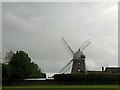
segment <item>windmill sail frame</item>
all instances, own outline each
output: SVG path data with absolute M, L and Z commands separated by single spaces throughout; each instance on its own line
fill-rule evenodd
M 79 73 L 77 72 L 82 72 L 87 74 L 87 68 L 85 62 L 85 56 L 82 52 L 91 42 L 89 39 L 87 40 L 82 44 L 80 49 L 75 53 L 73 51 L 69 45 L 68 44 L 62 36 L 62 39 L 61 39 L 63 42 L 63 46 L 64 44 L 66 48 L 67 46 L 67 51 L 68 49 L 71 56 L 72 54 L 73 58 L 73 59 L 68 62 L 60 71 L 59 73 L 63 72 L 66 67 L 67 67 L 73 62 L 71 73 L 74 74 Z M 69 67 L 69 69 L 70 69 L 70 68 Z

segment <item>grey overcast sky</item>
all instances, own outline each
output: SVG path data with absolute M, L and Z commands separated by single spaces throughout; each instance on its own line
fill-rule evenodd
M 83 52 L 86 56 L 86 63 L 89 70 L 101 70 L 102 65 L 103 66 L 118 66 L 118 7 L 117 3 L 113 3 L 103 2 L 102 3 L 98 2 L 57 2 L 23 2 L 4 2 L 2 8 L 2 15 L 3 23 L 2 27 L 3 43 L 2 41 L 3 47 L 3 55 L 10 50 L 14 51 L 18 50 L 22 50 L 29 54 L 30 58 L 41 67 L 44 72 L 53 73 L 58 73 L 72 58 L 63 46 L 60 41 L 61 37 L 63 36 L 73 50 L 74 52 L 79 49 L 79 48 L 86 39 L 90 39 L 91 43 Z

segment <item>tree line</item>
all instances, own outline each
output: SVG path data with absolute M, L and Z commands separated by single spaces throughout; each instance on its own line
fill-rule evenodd
M 32 62 L 30 56 L 29 58 L 28 54 L 23 51 L 18 51 L 15 53 L 11 51 L 8 53 L 7 53 L 4 59 L 4 63 L 2 63 L 2 84 L 5 85 L 10 85 L 12 81 L 16 80 L 20 80 L 21 78 L 21 80 L 27 78 L 37 78 L 46 77 L 46 74 L 42 72 L 38 65 L 36 63 Z

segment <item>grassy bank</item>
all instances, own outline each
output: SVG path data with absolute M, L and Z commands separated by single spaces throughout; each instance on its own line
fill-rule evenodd
M 117 85 L 33 85 L 35 86 L 31 85 L 29 86 L 3 86 L 3 89 L 1 90 L 119 90 L 119 86 Z

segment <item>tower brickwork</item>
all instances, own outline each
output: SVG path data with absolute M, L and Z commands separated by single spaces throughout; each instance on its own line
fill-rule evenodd
M 73 63 L 71 72 L 72 74 L 76 74 L 80 72 L 86 73 L 84 72 L 86 72 L 85 61 L 85 55 L 81 55 L 81 58 L 77 59 L 73 59 Z

